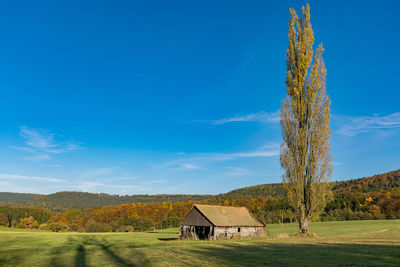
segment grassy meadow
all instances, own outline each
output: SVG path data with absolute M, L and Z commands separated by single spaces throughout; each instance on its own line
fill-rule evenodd
M 178 229 L 131 233 L 55 233 L 35 230 L 23 230 L 12 228 L 0 228 L 0 266 L 125 266 L 258 266 L 267 265 L 278 266 L 282 265 L 315 266 L 400 266 L 400 220 L 378 220 L 374 221 L 351 221 L 311 223 L 310 230 L 317 235 L 313 238 L 292 236 L 296 231 L 296 224 L 278 224 L 268 225 L 265 238 L 233 240 L 203 241 L 178 241 Z

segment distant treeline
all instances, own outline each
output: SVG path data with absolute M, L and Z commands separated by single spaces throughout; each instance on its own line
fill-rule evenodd
M 400 169 L 395 171 L 389 172 L 382 174 L 374 175 L 374 176 L 348 180 L 334 183 L 333 192 L 361 192 L 365 193 L 370 192 L 376 192 L 384 190 L 388 190 L 395 187 L 400 187 Z
M 53 212 L 47 209 L 34 208 L 30 207 L 18 207 L 4 206 L 0 206 L 0 226 L 16 226 L 21 219 L 31 217 L 31 216 L 40 223 L 44 223 L 48 221 L 54 214 Z
M 265 197 L 284 197 L 285 193 L 283 189 L 282 184 L 278 183 L 274 183 L 276 184 L 266 184 L 251 186 L 231 191 L 224 194 L 217 195 L 216 198 L 219 199 L 225 199 L 234 197 L 239 196 L 249 196 L 256 197 L 260 196 Z
M 265 197 L 283 198 L 285 194 L 281 183 L 269 184 L 257 185 L 234 190 L 229 192 L 217 195 L 170 194 L 148 195 L 124 195 L 126 196 L 115 195 L 65 191 L 47 195 L 16 193 L 0 193 L 0 201 L 3 205 L 18 206 L 25 206 L 50 209 L 54 211 L 64 211 L 72 209 L 84 209 L 97 208 L 105 206 L 115 206 L 128 203 L 135 203 L 170 202 L 175 203 L 189 201 L 199 201 L 213 199 L 221 200 L 234 198 L 238 196 Z M 396 187 L 400 187 L 400 170 L 390 172 L 369 177 L 337 182 L 332 182 L 332 188 L 333 192 L 337 193 L 356 192 L 360 193 L 377 192 L 390 189 Z
M 41 197 L 45 195 L 26 193 L 18 193 L 4 192 L 0 192 L 0 203 L 12 203 L 27 202 L 32 201 Z
M 191 195 L 170 195 L 140 196 L 147 200 L 151 197 L 163 200 L 167 197 L 176 200 L 183 197 L 183 201 L 157 201 L 149 203 L 145 201 L 127 204 L 111 205 L 83 210 L 78 202 L 87 199 L 92 202 L 84 205 L 91 205 L 116 196 L 112 196 L 105 194 L 93 194 L 74 192 L 61 192 L 53 195 L 57 195 L 57 203 L 65 202 L 76 204 L 79 208 L 65 210 L 65 205 L 59 205 L 62 212 L 36 208 L 0 206 L 0 225 L 27 228 L 38 228 L 56 231 L 103 232 L 116 231 L 140 231 L 158 228 L 176 227 L 193 206 L 194 203 L 213 204 L 235 206 L 245 206 L 252 212 L 255 217 L 264 223 L 290 222 L 294 220 L 294 214 L 283 196 L 282 186 L 278 184 L 254 186 L 236 190 L 216 196 L 208 196 L 198 195 L 198 199 L 185 199 Z M 333 183 L 333 198 L 328 204 L 324 213 L 312 219 L 316 221 L 382 219 L 400 218 L 400 170 L 388 173 L 355 180 L 348 182 Z M 262 194 L 274 194 L 272 196 Z M 72 201 L 69 197 L 75 197 Z
M 255 197 L 259 196 L 266 197 L 284 197 L 284 192 L 281 184 L 266 184 L 262 185 L 257 185 L 234 190 L 227 193 L 216 195 L 202 195 L 180 194 L 137 195 L 128 195 L 122 196 L 118 195 L 100 194 L 84 192 L 65 191 L 47 195 L 42 195 L 18 193 L 0 193 L 0 204 L 12 206 L 25 206 L 50 209 L 54 211 L 64 211 L 74 209 L 84 209 L 97 208 L 105 206 L 115 206 L 130 203 L 140 203 L 169 202 L 173 203 L 191 201 L 195 202 L 212 199 L 221 200 L 233 198 L 240 196 L 250 196 Z
M 123 196 L 117 195 L 101 194 L 82 192 L 65 191 L 47 195 L 21 194 L 21 201 L 16 201 L 17 197 L 15 195 L 9 196 L 8 193 L 0 193 L 0 199 L 6 200 L 9 199 L 13 199 L 8 201 L 1 201 L 1 204 L 13 206 L 27 206 L 41 208 L 47 208 L 56 211 L 64 211 L 72 209 L 83 209 L 98 208 L 104 206 L 115 206 L 128 203 L 135 203 L 139 202 L 143 203 L 158 202 L 162 202 L 166 201 L 173 202 L 198 201 L 215 197 L 214 195 L 200 195 L 178 194 L 141 195 L 127 195 Z M 28 195 L 33 195 L 30 200 Z

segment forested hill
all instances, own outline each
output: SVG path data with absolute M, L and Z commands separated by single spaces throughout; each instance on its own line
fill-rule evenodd
M 0 203 L 15 202 L 19 202 L 32 201 L 44 196 L 44 195 L 39 194 L 25 193 L 18 193 L 4 192 L 0 192 Z
M 355 192 L 365 193 L 372 192 L 376 192 L 389 189 L 396 187 L 400 187 L 400 169 L 397 170 L 381 174 L 374 175 L 369 177 L 366 177 L 337 182 L 333 182 L 333 186 L 332 190 L 336 193 Z M 234 190 L 226 193 L 218 195 L 223 198 L 226 198 L 245 195 L 255 197 L 260 196 L 283 197 L 285 194 L 281 183 L 277 183 L 273 184 L 265 184 L 252 186 Z
M 27 206 L 41 208 L 47 208 L 60 211 L 68 209 L 83 209 L 96 208 L 104 206 L 114 206 L 128 203 L 143 202 L 141 203 L 158 202 L 162 202 L 166 201 L 173 202 L 184 202 L 189 200 L 198 201 L 215 197 L 214 195 L 194 195 L 178 194 L 140 195 L 128 195 L 122 196 L 118 195 L 100 194 L 84 192 L 64 191 L 46 195 L 40 195 L 40 197 L 30 200 L 24 201 L 3 203 L 3 204 L 15 206 Z
M 250 196 L 254 197 L 261 196 L 282 197 L 285 195 L 283 188 L 281 183 L 276 183 L 272 184 L 266 184 L 251 186 L 234 190 L 228 192 L 223 194 L 218 195 L 218 197 L 224 198 L 228 198 L 232 197 L 233 198 L 237 196 Z
M 60 211 L 72 209 L 83 209 L 96 208 L 104 206 L 114 206 L 127 203 L 132 203 L 141 202 L 143 203 L 168 201 L 173 203 L 177 202 L 194 201 L 198 201 L 214 199 L 221 200 L 238 198 L 242 196 L 248 196 L 255 197 L 259 196 L 282 197 L 285 195 L 281 184 L 269 184 L 257 185 L 234 190 L 229 192 L 217 195 L 162 194 L 156 195 L 137 195 L 125 196 L 79 192 L 73 192 L 65 191 L 47 195 L 16 193 L 0 193 L 0 204 L 14 206 L 25 206 L 50 209 Z M 362 193 L 373 192 L 377 192 L 391 188 L 400 187 L 400 169 L 395 171 L 363 178 L 332 183 L 334 193 L 358 192 Z
M 380 190 L 385 190 L 396 187 L 400 187 L 400 168 L 398 170 L 363 178 L 347 180 L 346 181 L 336 182 L 334 186 L 333 191 L 338 193 L 353 192 L 360 192 L 364 193 L 382 191 Z
M 104 206 L 115 206 L 127 203 L 132 203 L 141 202 L 143 203 L 168 201 L 173 203 L 178 202 L 184 202 L 189 200 L 194 201 L 199 201 L 213 199 L 227 199 L 236 198 L 240 196 L 250 196 L 254 197 L 261 196 L 282 197 L 284 194 L 281 184 L 265 184 L 263 185 L 257 185 L 234 190 L 227 193 L 216 195 L 201 195 L 179 194 L 140 195 L 123 196 L 82 192 L 65 191 L 47 195 L 43 195 L 10 193 L 0 193 L 0 203 L 13 206 L 25 206 L 41 208 L 47 208 L 59 211 L 70 209 L 81 209 L 98 208 Z

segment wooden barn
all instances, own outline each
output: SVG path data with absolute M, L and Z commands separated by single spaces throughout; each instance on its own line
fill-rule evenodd
M 204 239 L 212 240 L 230 238 L 254 236 L 262 236 L 264 233 L 264 224 L 255 219 L 245 207 L 239 207 L 223 206 L 195 204 L 193 208 L 182 221 L 180 227 L 180 239 L 195 239 L 206 240 Z

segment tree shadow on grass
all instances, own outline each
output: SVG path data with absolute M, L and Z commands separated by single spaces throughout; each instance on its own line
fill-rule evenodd
M 84 245 L 79 245 L 77 249 L 76 255 L 75 257 L 74 266 L 86 267 L 87 266 L 86 261 L 86 254 Z
M 222 264 L 237 266 L 280 266 L 284 265 L 295 266 L 375 266 L 400 266 L 400 246 L 390 246 L 361 244 L 282 244 L 260 243 L 256 245 L 232 244 L 224 244 L 221 246 L 207 246 L 189 250 L 194 257 L 211 257 Z
M 98 244 L 107 255 L 116 263 L 121 266 L 133 267 L 137 265 L 135 265 L 125 260 L 121 257 L 114 253 L 112 249 L 111 251 L 111 246 L 112 246 L 107 240 L 103 238 L 104 239 L 100 242 Z
M 0 255 L 0 266 L 14 266 L 19 264 L 25 260 L 19 255 L 21 254 L 14 255 L 14 250 L 10 256 L 10 252 L 6 251 L 8 252 L 1 252 Z
M 65 266 L 65 264 L 62 260 L 61 254 L 63 253 L 64 249 L 63 247 L 54 247 L 50 252 L 51 258 L 49 266 L 56 267 L 61 267 Z
M 75 259 L 75 267 L 87 267 L 86 251 L 85 246 L 94 246 L 100 248 L 108 257 L 113 262 L 113 266 L 119 266 L 134 267 L 139 266 L 123 258 L 114 252 L 112 248 L 114 245 L 109 243 L 107 239 L 94 236 L 86 235 L 79 238 L 69 238 L 68 243 L 71 244 L 78 245 L 76 254 Z M 136 259 L 144 260 L 144 254 L 135 251 Z

